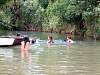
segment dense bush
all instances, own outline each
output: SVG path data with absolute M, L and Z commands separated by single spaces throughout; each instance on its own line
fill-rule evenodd
M 3 8 L 0 11 L 0 22 L 1 20 L 3 27 L 4 25 L 4 29 L 8 28 L 8 29 L 12 30 L 10 29 L 16 29 L 20 28 L 19 30 L 25 26 L 25 25 L 29 25 L 30 24 L 34 27 L 41 27 L 45 30 L 48 30 L 50 28 L 54 28 L 65 25 L 69 24 L 74 25 L 76 25 L 77 28 L 81 23 L 80 22 L 84 23 L 82 22 L 84 19 L 85 25 L 89 25 L 93 28 L 96 27 L 97 23 L 100 23 L 99 20 L 100 11 L 100 7 L 97 2 L 96 0 L 14 0 L 16 2 L 13 2 L 13 0 L 4 0 L 0 0 L 0 8 L 3 4 Z M 14 8 L 14 3 L 17 6 L 15 7 Z M 12 2 L 7 2 L 10 1 Z

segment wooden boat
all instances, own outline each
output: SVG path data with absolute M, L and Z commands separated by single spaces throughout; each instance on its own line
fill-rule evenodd
M 12 46 L 21 45 L 21 40 L 22 42 L 23 38 L 9 37 L 0 37 L 0 47 Z M 31 40 L 32 43 L 35 43 L 35 40 Z

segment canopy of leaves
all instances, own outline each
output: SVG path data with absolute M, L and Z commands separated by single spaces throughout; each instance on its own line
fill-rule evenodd
M 97 21 L 100 14 L 100 7 L 97 2 L 96 0 L 16 0 L 17 4 L 20 7 L 18 8 L 20 12 L 19 14 L 21 17 L 21 19 L 16 21 L 14 25 L 16 26 L 14 27 L 17 27 L 23 25 L 25 24 L 23 23 L 27 23 L 31 22 L 33 25 L 44 26 L 44 28 L 53 28 L 51 27 L 55 28 L 60 25 L 60 26 L 65 25 L 67 25 L 67 23 L 74 24 L 74 25 L 78 25 L 81 20 L 84 19 L 86 22 L 91 23 L 97 18 Z M 0 10 L 0 13 L 3 13 L 1 14 L 0 15 L 0 20 L 2 20 L 2 22 L 6 22 L 9 25 L 11 22 L 12 24 L 11 20 L 14 14 L 10 11 L 10 8 L 13 4 L 13 0 L 12 0 L 12 4 L 8 4 L 10 5 L 8 6 L 6 11 L 5 13 L 5 9 Z M 7 2 L 11 0 L 0 0 L 0 5 L 6 5 Z M 8 14 L 9 12 L 9 16 Z M 12 26 L 11 24 L 10 26 Z M 6 9 L 6 6 L 5 7 Z
M 49 1 L 47 0 L 39 0 L 39 4 L 40 4 L 42 8 L 46 9 L 49 3 Z
M 5 4 L 10 1 L 12 0 L 0 0 L 0 6 Z

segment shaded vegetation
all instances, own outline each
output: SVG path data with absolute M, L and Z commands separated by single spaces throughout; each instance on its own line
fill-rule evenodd
M 84 37 L 87 35 L 89 36 L 89 34 L 94 36 L 95 38 L 96 29 L 97 27 L 100 28 L 100 6 L 98 1 L 96 0 L 0 0 L 0 29 L 17 30 L 23 30 L 40 31 L 52 31 L 59 32 L 64 29 L 65 33 L 69 30 L 66 29 L 70 26 L 75 26 L 75 28 L 74 30 L 70 28 L 71 31 L 68 32 L 70 32 L 74 31 L 75 34 L 79 34 Z

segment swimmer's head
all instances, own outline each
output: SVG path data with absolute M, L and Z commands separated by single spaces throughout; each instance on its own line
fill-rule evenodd
M 67 36 L 67 40 L 70 39 L 72 38 Z
M 17 36 L 20 36 L 20 33 L 17 33 Z
M 48 36 L 48 40 L 53 40 L 52 36 Z
M 30 41 L 29 38 L 30 37 L 25 37 L 24 36 L 23 41 L 28 42 Z

